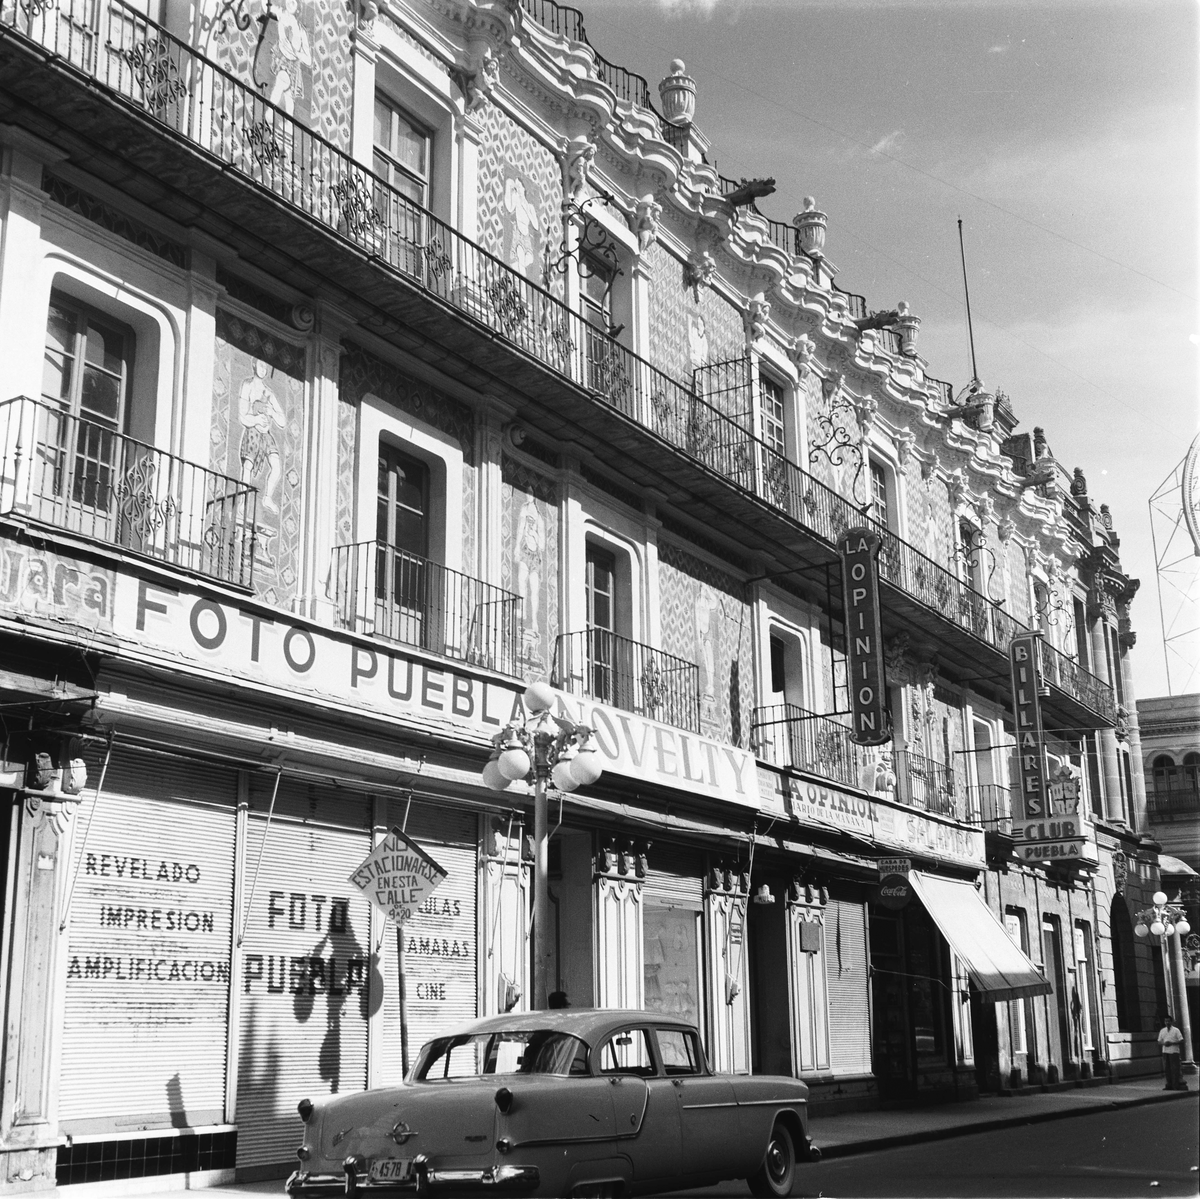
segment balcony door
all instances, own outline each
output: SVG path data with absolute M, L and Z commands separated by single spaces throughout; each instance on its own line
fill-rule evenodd
M 634 680 L 633 675 L 632 644 L 618 633 L 618 583 L 616 555 L 589 543 L 586 560 L 587 647 L 587 683 L 591 696 L 598 701 L 631 710 Z
M 382 635 L 405 644 L 432 647 L 431 606 L 432 568 L 428 560 L 430 479 L 428 466 L 382 441 L 379 449 L 375 578 L 376 630 Z
M 117 531 L 113 526 L 121 511 L 127 521 L 137 521 L 139 513 L 128 510 L 127 500 L 154 504 L 153 479 L 144 479 L 136 496 L 127 496 L 123 471 L 133 472 L 135 462 L 122 463 L 122 438 L 127 416 L 134 344 L 133 331 L 55 291 L 51 297 L 47 325 L 40 420 L 35 467 L 34 505 L 70 529 L 112 540 Z

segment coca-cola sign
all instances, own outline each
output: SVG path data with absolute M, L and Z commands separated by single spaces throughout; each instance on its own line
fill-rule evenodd
M 897 874 L 891 874 L 881 878 L 879 886 L 879 903 L 888 910 L 898 911 L 907 905 L 912 896 L 912 889 L 908 880 L 905 876 Z

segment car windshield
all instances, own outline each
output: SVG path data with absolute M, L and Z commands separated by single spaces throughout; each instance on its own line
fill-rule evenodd
M 521 1030 L 484 1033 L 435 1039 L 422 1048 L 414 1073 L 416 1080 L 457 1079 L 499 1074 L 584 1075 L 588 1073 L 588 1051 L 585 1042 L 569 1034 L 550 1030 Z

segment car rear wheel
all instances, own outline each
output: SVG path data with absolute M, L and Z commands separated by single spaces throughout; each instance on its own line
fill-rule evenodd
M 796 1172 L 796 1160 L 794 1142 L 788 1129 L 778 1121 L 773 1127 L 762 1166 L 748 1181 L 753 1194 L 764 1199 L 781 1199 L 791 1194 Z

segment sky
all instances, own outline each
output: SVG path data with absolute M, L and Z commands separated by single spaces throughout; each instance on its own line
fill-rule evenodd
M 579 0 L 590 42 L 605 58 L 647 78 L 654 94 L 673 58 L 682 58 L 698 89 L 696 127 L 711 141 L 714 166 L 729 178 L 774 176 L 778 190 L 758 206 L 773 219 L 789 222 L 809 194 L 828 215 L 827 257 L 840 269 L 838 285 L 865 296 L 871 311 L 905 300 L 922 321 L 918 347 L 932 375 L 962 386 L 972 377 L 957 223 L 962 218 L 978 373 L 988 386 L 1008 392 L 1023 430 L 1040 425 L 1062 466 L 1083 468 L 1093 503 L 1109 503 L 1125 570 L 1142 584 L 1133 608 L 1135 689 L 1139 697 L 1169 694 L 1148 500 L 1180 464 L 1200 425 L 1198 311 L 1198 82 L 1200 6 L 1192 0 Z M 1169 692 L 1200 691 L 1200 643 L 1174 641 Z M 1195 610 L 1180 612 L 1180 587 L 1188 587 L 1200 559 L 1188 559 L 1163 588 L 1163 606 L 1174 630 L 1200 625 Z

